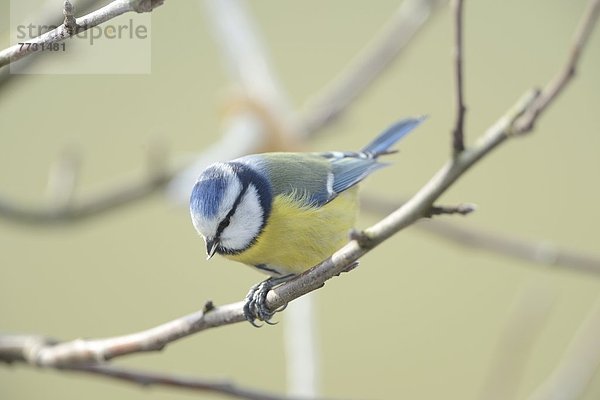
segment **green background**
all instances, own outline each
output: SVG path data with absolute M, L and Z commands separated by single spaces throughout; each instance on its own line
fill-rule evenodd
M 331 281 L 317 294 L 323 394 L 331 398 L 477 399 L 480 394 L 514 303 L 524 291 L 541 291 L 553 298 L 553 305 L 525 363 L 517 398 L 526 398 L 552 370 L 587 313 L 598 300 L 600 277 L 541 266 L 455 246 L 410 227 L 363 258 L 359 269 Z M 152 73 L 148 75 L 45 75 L 17 76 L 0 90 L 0 193 L 24 204 L 43 204 L 48 171 L 66 147 L 76 149 L 83 162 L 78 195 L 94 195 L 124 178 L 143 177 L 147 150 L 158 139 L 166 144 L 175 160 L 201 151 L 220 136 L 219 108 L 229 85 L 199 3 L 168 0 L 152 14 Z M 160 195 L 82 223 L 48 227 L 22 226 L 0 218 L 0 331 L 44 334 L 63 339 L 107 337 L 142 330 L 201 308 L 207 298 L 219 305 L 239 300 L 262 276 L 249 269 L 218 258 L 205 263 L 203 244 L 192 227 L 186 207 L 177 207 Z M 583 57 L 576 80 L 540 120 L 533 135 L 510 142 L 477 165 L 440 200 L 445 204 L 476 202 L 478 211 L 466 218 L 450 217 L 457 223 L 560 244 L 568 248 L 598 254 L 600 143 L 600 35 L 596 31 Z M 405 116 L 427 114 L 431 118 L 403 143 L 401 154 L 390 158 L 394 165 L 371 177 L 363 191 L 389 199 L 406 197 L 422 186 L 449 156 L 449 133 L 454 120 L 451 12 L 443 6 L 398 61 L 352 107 L 345 117 L 309 144 L 313 149 L 357 149 L 391 122 Z M 572 34 L 584 8 L 584 1 L 466 1 L 465 26 L 467 137 L 471 143 L 529 88 L 547 82 L 564 62 Z M 274 66 L 297 109 L 337 74 L 397 8 L 397 1 L 317 1 L 251 2 L 251 8 L 270 50 Z M 168 346 L 162 353 L 139 355 L 117 360 L 117 364 L 211 378 L 229 378 L 242 385 L 283 393 L 285 389 L 284 352 L 281 344 L 285 313 L 280 324 L 256 330 L 246 323 L 210 330 Z M 185 399 L 197 394 L 160 388 L 147 389 L 97 378 L 15 365 L 0 367 L 0 399 Z M 600 376 L 596 376 L 583 399 L 600 397 Z M 8 28 L 9 3 L 3 0 L 0 10 L 2 32 Z M 378 219 L 363 212 L 358 225 L 364 228 Z

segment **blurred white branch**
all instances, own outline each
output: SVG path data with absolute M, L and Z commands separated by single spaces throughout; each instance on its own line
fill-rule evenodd
M 0 51 L 0 68 L 31 54 L 42 51 L 50 44 L 60 42 L 76 34 L 87 30 L 125 13 L 130 12 L 150 12 L 155 8 L 163 4 L 164 0 L 116 0 L 101 8 L 77 19 L 75 25 L 70 17 L 72 16 L 72 4 L 67 0 L 64 4 L 65 22 L 57 28 L 32 39 L 27 40 L 25 45 L 16 44 L 12 46 Z
M 435 6 L 445 2 L 439 0 L 404 0 L 395 13 L 367 47 L 361 51 L 349 65 L 324 89 L 307 102 L 304 113 L 300 117 L 302 129 L 305 135 L 311 135 L 335 121 L 340 115 L 345 110 L 379 77 L 391 66 L 414 36 L 429 18 L 431 13 Z
M 550 375 L 535 391 L 528 399 L 533 400 L 574 400 L 582 398 L 585 390 L 595 374 L 599 371 L 600 363 L 600 301 L 598 301 L 588 315 L 586 319 L 579 328 L 558 365 Z
M 510 257 L 541 265 L 554 266 L 585 273 L 600 274 L 600 255 L 588 254 L 563 248 L 552 243 L 541 241 L 534 241 L 517 237 L 513 234 L 504 234 L 458 223 L 454 221 L 435 219 L 424 219 L 415 224 L 415 228 L 434 235 L 439 238 L 459 246 L 463 246 L 467 248 L 485 251 L 506 257 Z M 395 202 L 389 201 L 373 196 L 365 196 L 361 202 L 362 208 L 369 212 L 380 214 L 390 213 L 401 205 L 401 201 Z
M 54 209 L 67 209 L 71 207 L 79 177 L 81 160 L 78 153 L 73 149 L 65 149 L 55 163 L 49 174 L 46 191 L 49 203 L 52 204 Z
M 81 222 L 85 220 L 122 207 L 147 198 L 151 195 L 163 191 L 165 186 L 172 178 L 178 169 L 164 169 L 160 171 L 152 171 L 141 178 L 132 178 L 125 180 L 121 183 L 113 185 L 110 189 L 103 189 L 84 198 L 77 199 L 71 192 L 67 204 L 52 202 L 42 207 L 26 205 L 22 202 L 8 200 L 6 196 L 0 195 L 0 216 L 8 220 L 23 224 L 44 225 L 63 224 Z M 61 173 L 66 175 L 76 174 L 76 171 L 67 171 L 63 169 Z
M 318 396 L 320 380 L 320 354 L 318 350 L 319 342 L 317 332 L 317 322 L 315 293 L 310 293 L 299 298 L 287 307 L 284 322 L 284 336 L 285 356 L 287 367 L 287 376 L 288 396 L 301 396 L 314 399 Z
M 539 281 L 536 276 L 536 280 L 525 285 L 521 290 L 502 330 L 494 354 L 491 366 L 479 397 L 482 400 L 506 400 L 515 399 L 533 346 L 540 335 L 556 299 L 556 293 L 548 289 L 545 284 Z
M 200 173 L 211 163 L 233 159 L 251 153 L 276 150 L 283 151 L 297 148 L 298 129 L 295 123 L 294 113 L 288 98 L 273 69 L 266 49 L 244 1 L 238 0 L 203 0 L 209 25 L 227 71 L 236 91 L 231 107 L 234 111 L 228 113 L 223 123 L 223 135 L 221 140 L 212 145 L 207 151 L 203 151 L 192 164 L 176 175 L 168 187 L 168 193 L 171 199 L 181 204 L 187 204 L 193 186 Z
M 294 123 L 294 112 L 286 93 L 276 75 L 265 45 L 260 37 L 258 28 L 250 14 L 245 1 L 239 0 L 203 0 L 207 14 L 209 25 L 212 29 L 214 38 L 232 82 L 239 86 L 246 97 L 260 102 L 281 129 L 281 134 L 288 136 L 297 136 L 297 129 Z

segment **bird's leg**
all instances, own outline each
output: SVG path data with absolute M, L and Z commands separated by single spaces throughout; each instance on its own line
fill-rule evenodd
M 268 292 L 273 288 L 295 277 L 297 275 L 291 274 L 281 277 L 272 277 L 252 287 L 245 298 L 244 311 L 245 318 L 255 327 L 259 327 L 262 326 L 254 322 L 257 319 L 271 325 L 276 324 L 270 321 L 270 320 L 276 312 L 281 311 L 287 306 L 287 304 L 276 310 L 272 311 L 267 308 L 266 303 L 266 297 Z

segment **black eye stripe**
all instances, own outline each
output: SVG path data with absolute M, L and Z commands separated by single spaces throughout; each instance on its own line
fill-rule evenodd
M 256 170 L 241 162 L 229 162 L 228 164 L 233 170 L 242 186 L 242 189 L 228 213 L 218 225 L 215 234 L 215 239 L 219 244 L 215 252 L 221 254 L 238 254 L 255 244 L 257 238 L 263 230 L 271 213 L 272 203 L 272 190 L 269 182 L 263 173 Z M 222 233 L 230 224 L 231 220 L 251 184 L 255 192 L 261 209 L 260 215 L 262 219 L 260 226 L 254 238 L 246 245 L 241 248 L 229 248 L 223 247 L 220 243 Z
M 248 188 L 247 184 L 242 187 L 242 189 L 232 205 L 232 207 L 226 216 L 219 224 L 215 237 L 218 242 L 222 233 L 225 228 L 229 226 L 231 218 L 235 212 Z

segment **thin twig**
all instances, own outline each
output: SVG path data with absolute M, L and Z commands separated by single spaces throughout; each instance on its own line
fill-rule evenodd
M 584 13 L 584 17 L 578 26 L 574 35 L 573 42 L 569 51 L 569 56 L 564 66 L 558 73 L 546 86 L 541 92 L 537 100 L 534 104 L 515 124 L 515 134 L 524 134 L 533 130 L 536 121 L 539 114 L 545 111 L 549 105 L 553 102 L 575 75 L 577 66 L 583 50 L 595 26 L 600 13 L 600 0 L 590 0 Z
M 76 21 L 74 14 L 74 8 L 72 4 L 71 4 L 69 0 L 65 0 L 63 13 L 64 17 L 64 25 L 66 29 L 70 36 L 78 32 L 79 26 Z
M 56 27 L 63 23 L 64 16 L 59 15 L 58 10 L 56 6 L 57 2 L 56 0 L 46 0 L 42 6 L 36 8 L 35 14 L 30 15 L 25 18 L 20 25 L 23 26 L 29 25 L 35 21 L 40 28 L 45 27 Z M 2 92 L 2 86 L 10 81 L 17 74 L 11 74 L 10 68 L 0 68 L 0 95 Z M 78 0 L 77 4 L 79 12 L 88 12 L 101 0 Z M 20 62 L 19 69 L 21 71 L 28 67 L 36 60 L 42 59 L 38 57 L 28 57 Z
M 63 24 L 56 28 L 39 36 L 26 41 L 27 45 L 16 44 L 1 51 L 0 52 L 0 68 L 10 64 L 33 53 L 40 52 L 50 44 L 60 42 L 72 36 L 77 33 L 82 32 L 125 13 L 130 12 L 150 12 L 155 8 L 163 4 L 164 0 L 116 0 L 103 7 L 82 17 L 76 19 L 75 23 L 68 18 L 73 16 L 73 12 L 72 7 L 69 2 L 65 2 L 65 18 L 67 25 Z
M 67 367 L 62 369 L 74 372 L 84 373 L 101 376 L 146 387 L 153 386 L 173 387 L 174 388 L 191 390 L 195 392 L 214 393 L 233 398 L 249 400 L 299 400 L 303 398 L 295 397 L 280 396 L 265 392 L 241 387 L 228 381 L 216 382 L 204 379 L 152 372 L 114 366 L 115 365 L 88 365 L 90 366 Z
M 433 234 L 442 239 L 467 248 L 491 252 L 502 256 L 514 258 L 543 265 L 548 265 L 586 273 L 600 274 L 600 256 L 583 253 L 561 248 L 551 243 L 538 241 L 532 241 L 510 235 L 503 235 L 499 233 L 457 223 L 453 221 L 438 219 L 432 220 L 423 220 L 416 224 L 414 228 Z M 387 201 L 376 197 L 368 196 L 361 201 L 362 208 L 370 212 L 381 214 L 389 213 L 398 207 L 401 202 Z
M 341 114 L 361 94 L 395 61 L 413 37 L 429 18 L 431 12 L 440 1 L 436 0 L 405 0 L 370 45 L 360 52 L 350 64 L 330 84 L 306 104 L 306 110 L 300 119 L 305 135 L 311 135 L 335 121 Z
M 454 214 L 463 215 L 467 215 L 471 213 L 476 210 L 476 205 L 467 203 L 465 204 L 460 204 L 456 206 L 438 206 L 436 205 L 432 206 L 426 215 L 426 217 L 431 217 L 439 215 L 450 215 Z
M 464 150 L 464 120 L 466 109 L 464 101 L 463 63 L 463 0 L 453 0 L 452 5 L 455 21 L 454 20 L 455 35 L 454 56 L 456 95 L 456 123 L 452 135 L 453 141 L 452 145 L 454 157 Z
M 221 394 L 234 398 L 250 400 L 290 400 L 291 398 L 283 396 L 279 396 L 260 391 L 244 388 L 227 381 L 218 381 L 203 379 L 195 377 L 186 377 L 177 375 L 146 371 L 104 364 L 96 364 L 92 365 L 82 365 L 60 366 L 56 369 L 73 372 L 90 374 L 114 379 L 146 387 L 151 386 L 164 386 L 192 390 L 198 392 L 205 392 Z M 55 340 L 33 335 L 0 335 L 0 362 L 10 363 L 27 361 L 26 352 L 33 348 L 56 344 Z

